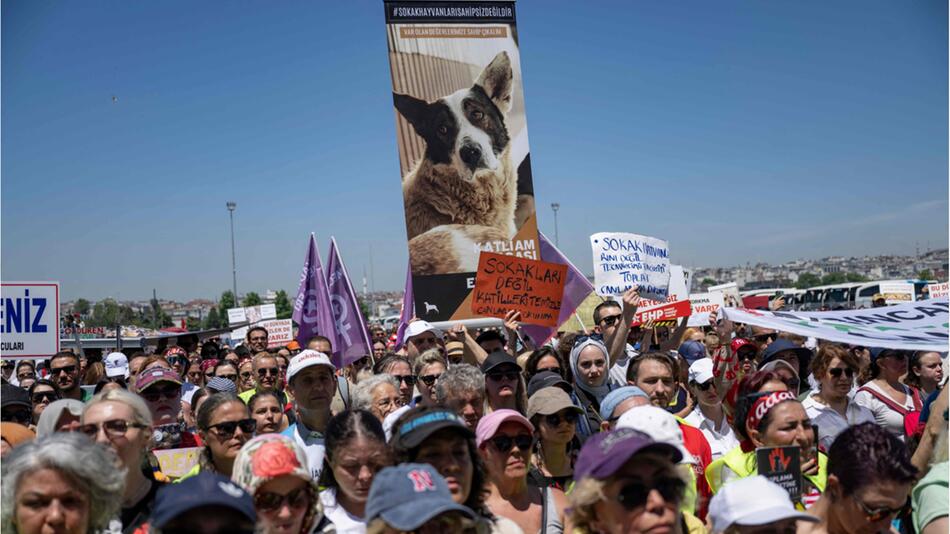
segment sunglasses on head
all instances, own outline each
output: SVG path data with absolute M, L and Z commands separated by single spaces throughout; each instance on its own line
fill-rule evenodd
M 180 393 L 180 387 L 169 387 L 162 389 L 154 388 L 150 388 L 139 394 L 149 402 L 158 402 L 163 399 L 170 400 L 177 399 Z
M 68 374 L 74 374 L 77 370 L 77 366 L 75 365 L 66 366 L 57 368 L 50 368 L 51 375 L 58 375 L 64 372 Z
M 617 500 L 626 510 L 631 511 L 646 504 L 650 491 L 656 489 L 666 502 L 678 502 L 682 499 L 685 488 L 685 482 L 678 477 L 661 477 L 654 480 L 649 484 L 639 480 L 631 480 L 623 485 L 617 495 Z
M 235 433 L 237 428 L 241 429 L 242 433 L 247 434 L 253 434 L 256 429 L 256 422 L 253 418 L 243 419 L 244 420 L 226 422 L 210 425 L 208 430 L 213 430 L 221 439 L 230 439 Z
M 855 370 L 849 367 L 843 368 L 836 367 L 834 368 L 829 368 L 828 373 L 831 377 L 836 378 L 840 378 L 844 373 L 849 379 L 855 377 Z
M 119 419 L 105 421 L 99 424 L 85 424 L 79 427 L 79 432 L 93 438 L 98 435 L 99 429 L 102 428 L 108 437 L 115 438 L 125 436 L 130 428 L 146 428 L 146 425 Z
M 416 381 L 416 377 L 412 375 L 393 375 L 393 377 L 399 381 L 403 382 L 408 385 L 411 386 L 415 385 Z
M 593 340 L 603 342 L 603 336 L 598 333 L 594 333 L 594 334 L 578 336 L 574 341 L 573 346 L 577 346 L 582 343 L 588 340 Z
M 550 426 L 554 427 L 558 426 L 563 422 L 574 424 L 577 419 L 577 414 L 574 412 L 570 412 L 568 413 L 560 413 L 550 414 L 545 416 L 545 422 Z
M 518 371 L 511 370 L 509 371 L 494 371 L 487 374 L 486 376 L 490 379 L 494 381 L 516 381 L 519 375 Z
M 517 446 L 520 451 L 529 451 L 534 443 L 534 439 L 532 436 L 525 434 L 520 434 L 516 436 L 499 435 L 494 437 L 489 440 L 493 447 L 500 452 L 507 453 L 511 451 L 514 446 Z
M 430 387 L 434 385 L 435 381 L 442 375 L 440 374 L 433 374 L 431 375 L 423 375 L 418 377 L 425 385 Z
M 275 367 L 276 368 L 261 368 L 257 370 L 258 375 L 259 377 L 272 376 L 279 376 L 279 369 Z
M 601 318 L 600 323 L 601 324 L 608 327 L 612 326 L 618 322 L 622 318 L 622 314 L 618 314 L 614 315 Z
M 270 492 L 257 492 L 254 498 L 255 506 L 258 511 L 271 512 L 279 510 L 285 503 L 289 508 L 298 509 L 305 507 L 310 502 L 311 494 L 309 487 L 305 486 L 285 494 L 281 494 Z
M 876 522 L 898 514 L 903 510 L 904 506 L 894 509 L 886 507 L 874 509 L 870 509 L 866 504 L 853 495 L 852 496 L 853 500 L 858 504 L 865 516 L 868 522 Z

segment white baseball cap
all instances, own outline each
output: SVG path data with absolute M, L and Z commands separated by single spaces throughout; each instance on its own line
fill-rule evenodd
M 645 405 L 632 408 L 620 416 L 615 428 L 628 428 L 640 431 L 650 436 L 653 440 L 669 444 L 678 448 L 682 454 L 684 463 L 698 463 L 694 455 L 685 448 L 683 434 L 675 417 L 666 411 L 658 407 L 650 405 Z
M 121 376 L 127 379 L 130 375 L 128 360 L 124 354 L 120 352 L 112 352 L 107 355 L 105 359 L 105 372 L 107 377 L 111 378 Z
M 403 343 L 407 343 L 412 338 L 428 331 L 432 331 L 438 338 L 441 334 L 441 332 L 429 322 L 422 320 L 418 320 L 409 323 L 406 328 L 403 335 Z
M 711 521 L 713 534 L 721 534 L 732 525 L 759 526 L 786 519 L 793 519 L 813 522 L 817 522 L 818 518 L 796 510 L 790 499 L 789 495 L 782 487 L 760 475 L 756 475 L 728 482 L 710 500 L 708 515 Z
M 698 384 L 702 384 L 710 380 L 714 377 L 713 368 L 713 361 L 709 358 L 700 358 L 691 364 L 688 371 L 688 380 Z
M 301 352 L 292 358 L 289 363 L 287 373 L 287 383 L 291 382 L 294 376 L 304 369 L 312 366 L 321 365 L 330 367 L 333 372 L 337 370 L 330 360 L 327 354 L 314 350 L 307 349 Z

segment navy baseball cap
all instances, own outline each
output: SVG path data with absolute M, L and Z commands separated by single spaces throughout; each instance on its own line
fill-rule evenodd
M 678 350 L 679 355 L 681 356 L 690 364 L 702 358 L 706 357 L 705 345 L 699 341 L 691 340 L 683 343 Z
M 605 479 L 610 477 L 637 453 L 651 451 L 670 456 L 672 463 L 679 463 L 682 459 L 682 454 L 678 448 L 667 443 L 655 441 L 648 435 L 642 432 L 628 428 L 620 428 L 615 430 L 596 434 L 586 440 L 576 460 L 574 471 L 574 480 L 577 481 L 587 477 L 598 479 Z
M 527 393 L 529 398 L 539 390 L 548 387 L 559 387 L 568 393 L 572 393 L 572 386 L 557 373 L 550 371 L 543 371 L 532 376 L 527 385 Z
M 227 507 L 242 515 L 252 522 L 256 522 L 257 516 L 252 498 L 246 491 L 226 477 L 213 473 L 202 472 L 195 476 L 184 479 L 180 483 L 163 485 L 158 491 L 155 500 L 150 522 L 153 527 L 161 528 L 181 515 L 197 508 L 215 506 Z
M 809 349 L 802 347 L 787 339 L 777 339 L 765 348 L 761 360 L 760 367 L 775 359 L 780 352 L 791 351 L 795 353 L 799 360 L 799 368 L 797 371 L 800 376 L 807 376 L 807 372 L 809 368 L 812 353 Z
M 486 374 L 498 367 L 506 365 L 514 368 L 520 371 L 521 369 L 517 362 L 516 358 L 510 354 L 502 350 L 496 350 L 488 355 L 481 365 L 481 371 Z
M 475 438 L 474 433 L 467 427 L 462 419 L 454 412 L 438 407 L 418 406 L 409 410 L 400 418 L 398 426 L 394 427 L 390 445 L 395 448 L 407 450 L 419 446 L 423 441 L 436 432 L 445 429 L 450 429 L 467 438 Z
M 471 519 L 476 519 L 474 512 L 466 506 L 455 503 L 444 479 L 431 465 L 425 464 L 408 463 L 382 469 L 374 478 L 366 505 L 364 518 L 367 523 L 380 516 L 389 526 L 401 531 L 411 531 L 417 529 L 433 518 L 446 512 L 457 511 Z

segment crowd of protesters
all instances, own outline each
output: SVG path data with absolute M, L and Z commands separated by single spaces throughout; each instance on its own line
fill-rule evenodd
M 235 348 L 187 336 L 154 352 L 112 352 L 100 358 L 61 352 L 46 362 L 4 362 L 2 372 L 2 532 L 51 532 L 382 533 L 700 533 L 803 532 L 807 533 L 948 532 L 947 354 L 837 344 L 712 318 L 704 328 L 633 322 L 640 298 L 635 289 L 594 309 L 592 331 L 563 332 L 539 347 L 521 330 L 518 313 L 509 313 L 502 328 L 471 331 L 459 324 L 443 332 L 423 320 L 410 321 L 402 335 L 372 327 L 373 353 L 339 366 L 327 336 L 273 348 L 263 327 L 253 327 Z M 799 459 L 802 488 L 796 496 L 758 472 L 756 449 L 790 446 Z M 158 456 L 174 448 L 197 451 L 189 471 L 166 473 Z

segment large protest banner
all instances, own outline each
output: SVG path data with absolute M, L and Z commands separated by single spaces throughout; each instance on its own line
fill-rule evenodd
M 601 232 L 590 236 L 593 258 L 595 289 L 601 296 L 619 296 L 632 287 L 638 286 L 641 297 L 665 303 L 669 294 L 670 276 L 671 269 L 667 242 L 656 238 L 628 233 L 613 233 Z
M 948 297 L 938 299 L 908 303 L 880 308 L 821 312 L 796 312 L 770 311 L 723 307 L 720 311 L 724 318 L 736 322 L 778 330 L 835 342 L 864 346 L 908 350 L 947 351 L 949 342 L 948 331 L 950 316 L 948 312 Z
M 540 259 L 514 2 L 456 1 L 431 2 L 413 1 L 384 1 L 403 195 L 415 307 L 418 316 L 430 322 L 474 318 L 470 301 L 480 251 Z
M 481 254 L 472 301 L 473 312 L 477 315 L 504 318 L 508 311 L 513 310 L 522 313 L 522 322 L 529 324 L 557 327 L 564 287 L 567 277 L 567 265 L 537 261 L 485 252 Z

